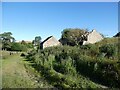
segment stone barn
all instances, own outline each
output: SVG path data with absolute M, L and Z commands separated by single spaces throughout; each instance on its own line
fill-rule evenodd
M 60 43 L 55 37 L 51 36 L 49 37 L 42 42 L 41 41 L 40 47 L 41 45 L 41 49 L 43 49 L 47 47 L 57 46 L 61 44 Z
M 89 43 L 93 44 L 102 40 L 103 38 L 103 36 L 95 30 L 90 31 L 92 32 L 88 32 L 82 36 L 85 37 L 85 40 L 83 40 L 83 45 L 89 44 Z

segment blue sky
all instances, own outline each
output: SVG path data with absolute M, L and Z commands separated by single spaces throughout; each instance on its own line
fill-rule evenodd
M 53 35 L 54 36 L 58 39 L 61 37 L 61 32 L 66 28 L 81 28 L 86 29 L 86 28 L 90 30 L 95 29 L 99 32 L 110 37 L 114 35 L 118 32 L 118 3 L 116 2 L 78 2 L 55 2 L 44 2 L 46 3 L 40 2 L 3 2 L 2 7 L 2 32 L 8 32 L 8 31 L 12 32 L 16 40 L 33 40 L 35 36 L 41 36 L 43 40 L 49 36 Z

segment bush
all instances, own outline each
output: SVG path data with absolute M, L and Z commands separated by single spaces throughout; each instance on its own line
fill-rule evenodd
M 24 45 L 20 43 L 12 43 L 11 47 L 11 51 L 27 51 L 27 47 Z
M 102 84 L 111 87 L 119 87 L 120 81 L 120 67 L 116 60 L 112 60 L 108 58 L 105 58 L 104 55 L 105 51 L 104 48 L 106 49 L 107 53 L 114 55 L 113 53 L 114 53 L 113 49 L 115 48 L 113 44 L 113 46 L 104 46 L 104 45 L 99 48 L 98 46 L 92 45 L 87 45 L 89 46 L 77 47 L 64 46 L 56 47 L 52 47 L 46 48 L 43 50 L 38 51 L 40 52 L 32 51 L 27 55 L 27 58 L 35 63 L 35 65 L 37 68 L 52 84 L 53 85 L 57 87 L 71 87 L 89 88 L 100 87 L 98 86 L 89 80 L 79 76 L 81 76 L 82 75 L 87 77 L 93 80 L 98 80 L 96 81 Z M 108 47 L 112 48 L 110 49 L 110 51 Z M 99 54 L 99 50 L 100 48 L 100 52 Z M 84 52 L 85 54 L 82 53 Z M 79 78 L 77 77 L 81 77 Z
M 105 45 L 104 45 L 99 48 L 101 53 L 105 53 L 108 58 L 113 57 L 115 56 L 116 52 L 116 48 L 114 44 L 107 44 Z

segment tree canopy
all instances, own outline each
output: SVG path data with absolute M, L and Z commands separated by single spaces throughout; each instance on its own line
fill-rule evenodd
M 37 46 L 39 45 L 41 41 L 41 37 L 40 36 L 36 36 L 32 43 Z
M 12 33 L 10 32 L 5 32 L 1 34 L 0 33 L 0 38 L 2 42 L 2 49 L 6 50 L 10 50 L 11 46 L 11 42 L 14 42 L 16 40 L 14 39 L 16 38 L 12 37 Z
M 12 37 L 12 33 L 10 32 L 5 32 L 1 34 L 0 35 L 1 39 L 4 41 L 9 41 L 10 42 L 16 40 L 14 39 L 16 38 Z
M 81 36 L 87 32 L 87 30 L 86 29 L 72 28 L 74 29 L 70 28 L 66 28 L 68 29 L 64 29 L 62 32 L 62 35 L 60 40 L 63 45 L 68 45 L 72 46 L 79 45 L 82 40 Z
M 33 39 L 32 44 L 34 44 L 34 47 L 35 45 L 37 49 L 41 49 L 40 48 L 41 36 L 36 36 L 34 40 Z

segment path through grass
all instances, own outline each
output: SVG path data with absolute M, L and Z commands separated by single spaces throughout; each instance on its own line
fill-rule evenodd
M 22 88 L 29 87 L 33 87 L 34 83 L 32 82 L 31 81 L 28 75 L 27 74 L 23 64 L 22 63 L 22 58 L 18 55 L 13 55 L 7 59 L 4 59 L 2 63 L 2 84 L 3 88 L 15 88 L 19 87 L 21 88 L 24 87 Z
M 34 72 L 35 71 L 31 68 L 33 67 L 30 67 L 28 62 L 25 61 L 23 57 L 20 57 L 20 54 L 13 54 L 15 55 L 11 55 L 7 58 L 6 59 L 2 59 L 2 87 L 5 88 L 34 88 L 41 87 L 43 86 L 43 82 L 46 82 L 44 81 L 41 83 L 37 83 L 39 82 L 35 79 L 38 77 L 35 77 L 34 73 L 30 73 L 30 72 Z M 39 76 L 38 74 L 37 76 Z

